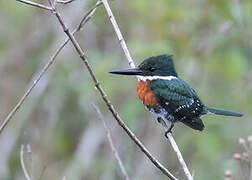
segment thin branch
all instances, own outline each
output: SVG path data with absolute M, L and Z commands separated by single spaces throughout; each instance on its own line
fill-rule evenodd
M 177 156 L 180 164 L 181 165 L 188 180 L 193 180 L 194 178 L 191 174 L 187 166 L 179 149 L 171 133 L 168 133 L 167 136 Z M 161 123 L 165 130 L 166 133 L 168 129 L 169 129 L 167 125 L 164 121 L 161 121 Z
M 24 173 L 25 177 L 27 180 L 31 180 L 31 179 L 25 166 L 24 157 L 24 145 L 23 144 L 21 145 L 20 156 L 21 166 Z
M 128 175 L 120 158 L 116 148 L 114 145 L 110 132 L 109 128 L 108 128 L 101 112 L 98 107 L 94 104 L 92 104 L 92 105 L 97 113 L 100 120 L 102 121 L 106 134 L 108 140 L 113 154 L 118 163 L 123 175 L 124 179 L 126 180 L 130 180 L 129 176 Z
M 64 23 L 60 15 L 53 6 L 52 9 L 51 7 L 53 13 L 57 18 L 61 25 L 64 31 L 72 42 L 76 50 L 80 56 L 80 57 L 86 66 L 94 82 L 97 89 L 99 90 L 100 94 L 111 112 L 119 124 L 127 133 L 131 138 L 139 147 L 145 154 L 153 163 L 156 167 L 160 169 L 162 172 L 173 180 L 176 179 L 161 163 L 154 158 L 141 142 L 131 131 L 124 123 L 117 112 L 115 110 L 113 106 L 109 100 L 108 100 L 107 96 L 102 88 L 93 71 L 87 60 L 83 51 L 74 37 L 69 31 L 69 30 Z M 119 39 L 122 46 L 127 49 L 127 47 L 124 40 L 122 39 L 123 38 Z M 131 58 L 132 61 L 128 58 L 129 63 L 131 67 L 134 67 L 134 64 L 132 59 Z M 124 50 L 126 54 L 129 51 L 125 51 L 125 48 Z M 21 2 L 24 0 L 16 0 Z M 32 3 L 29 5 L 33 5 Z M 128 55 L 130 57 L 129 52 Z M 48 1 L 51 2 L 50 0 Z
M 57 3 L 66 4 L 70 3 L 76 0 L 56 0 Z
M 252 180 L 252 158 L 250 153 L 250 167 L 249 180 Z
M 88 22 L 96 10 L 98 6 L 99 6 L 103 3 L 99 0 L 98 0 L 94 7 L 90 9 L 82 19 L 79 25 L 76 29 L 77 31 L 81 30 L 85 23 Z
M 135 65 L 128 49 L 124 39 L 117 23 L 112 12 L 108 3 L 107 0 L 102 0 L 103 3 L 109 18 L 113 26 L 119 41 L 125 54 L 128 61 L 129 65 L 131 68 L 135 68 Z
M 37 84 L 48 69 L 54 61 L 56 57 L 63 48 L 67 43 L 65 41 L 56 51 L 49 61 L 46 64 L 41 70 L 38 76 L 31 84 L 31 85 L 19 101 L 16 105 L 8 115 L 5 119 L 3 123 L 1 124 L 0 129 L 0 135 L 10 120 L 19 109 L 29 95 Z
M 124 39 L 118 25 L 112 12 L 107 0 L 102 0 L 103 3 L 109 18 L 112 24 L 118 38 L 123 50 L 124 50 L 126 56 L 130 67 L 134 68 L 135 66 L 132 58 L 131 57 L 128 49 Z M 188 180 L 193 180 L 193 178 L 191 174 L 190 173 L 189 169 L 188 169 L 181 153 L 171 133 L 168 133 L 168 137 L 171 144 L 173 148 L 176 153 L 180 163 L 183 168 L 184 171 L 186 176 L 187 176 Z
M 186 164 L 180 151 L 171 133 L 168 133 L 167 135 L 172 146 L 174 150 L 177 155 L 179 161 L 181 165 L 188 180 L 193 180 L 193 177 L 190 172 Z
M 45 65 L 40 71 L 39 69 L 39 73 L 34 73 L 37 74 L 38 74 L 38 76 L 35 80 L 30 83 L 31 85 L 16 105 L 7 116 L 4 120 L 0 127 L 0 135 L 8 123 L 19 109 L 32 91 L 37 84 L 44 75 L 49 68 L 53 63 L 55 60 L 57 56 L 65 46 L 70 40 L 68 37 L 60 46 L 55 52 L 48 62 Z M 100 1 L 97 1 L 96 5 L 89 11 L 85 14 L 77 28 L 73 31 L 73 35 L 74 34 L 80 30 L 81 30 L 81 26 L 82 28 L 90 19 L 96 10 L 97 8 L 101 3 Z M 18 0 L 16 1 L 23 2 L 22 0 Z M 30 5 L 29 3 L 24 3 Z
M 52 12 L 57 18 L 62 27 L 63 30 L 70 39 L 72 43 L 83 62 L 87 68 L 97 89 L 102 97 L 108 108 L 111 112 L 114 117 L 117 121 L 119 125 L 123 128 L 130 137 L 138 146 L 144 153 L 153 163 L 159 169 L 172 180 L 176 180 L 178 178 L 176 178 L 154 157 L 150 154 L 150 153 L 141 142 L 135 135 L 125 124 L 122 120 L 117 112 L 109 100 L 107 96 L 96 77 L 96 76 L 86 57 L 84 52 L 75 38 L 70 32 L 66 25 L 65 24 L 61 16 L 54 7 L 52 11 Z
M 52 8 L 45 5 L 40 4 L 35 2 L 24 0 L 16 0 L 16 1 L 24 3 L 32 6 L 40 8 L 51 11 L 52 9 Z
M 48 166 L 44 165 L 42 170 L 41 171 L 39 177 L 38 175 L 38 180 L 41 180 L 47 167 Z
M 33 165 L 32 152 L 31 145 L 29 144 L 26 145 L 27 153 L 27 162 L 29 165 L 29 167 L 27 168 L 29 168 L 31 180 L 35 179 L 34 178 L 34 172 Z
M 246 146 L 245 149 L 247 151 L 249 162 L 249 168 L 250 166 L 249 175 L 249 180 L 252 180 L 252 136 L 248 136 L 247 141 L 248 142 L 243 144 L 246 144 L 243 146 Z

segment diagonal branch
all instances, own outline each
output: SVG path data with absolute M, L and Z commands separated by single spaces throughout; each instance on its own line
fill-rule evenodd
M 17 1 L 30 5 L 35 7 L 40 8 L 51 11 L 52 9 L 52 8 L 45 5 L 30 1 L 24 0 L 17 0 Z
M 113 26 L 119 41 L 125 54 L 129 64 L 131 68 L 135 68 L 135 65 L 128 49 L 124 39 L 117 23 L 112 12 L 108 3 L 107 0 L 102 0 L 103 3 L 108 15 L 111 22 Z
M 176 180 L 176 178 L 158 161 L 154 158 L 141 142 L 133 133 L 124 123 L 117 112 L 115 110 L 113 106 L 109 100 L 108 100 L 107 96 L 101 86 L 94 73 L 94 72 L 88 62 L 83 51 L 74 37 L 72 33 L 69 32 L 69 30 L 64 23 L 60 15 L 56 10 L 53 3 L 49 3 L 54 7 L 50 8 L 52 9 L 52 13 L 56 16 L 62 27 L 64 31 L 72 42 L 76 50 L 80 56 L 80 57 L 86 66 L 94 82 L 95 86 L 98 90 L 103 99 L 114 117 L 117 121 L 119 125 L 123 128 L 130 137 L 139 147 L 144 153 L 153 163 L 159 169 L 172 180 Z M 129 61 L 130 66 L 134 66 L 134 65 L 133 61 Z M 121 40 L 120 41 L 121 44 L 126 46 L 125 42 Z M 22 2 L 25 0 L 16 0 Z M 30 1 L 30 5 L 33 5 L 32 1 L 31 3 Z M 24 3 L 29 4 L 27 0 L 26 2 Z M 48 1 L 51 2 L 50 0 Z
M 171 133 L 168 133 L 167 135 L 172 146 L 177 156 L 180 163 L 180 165 L 181 165 L 188 180 L 193 180 L 193 177 L 190 172 L 186 164 L 180 151 Z
M 38 74 L 37 78 L 35 78 L 35 80 L 30 83 L 31 85 L 16 105 L 7 116 L 4 120 L 0 127 L 0 135 L 8 123 L 19 109 L 32 91 L 37 84 L 44 75 L 55 60 L 57 56 L 65 46 L 70 40 L 68 37 L 60 46 L 55 52 L 48 62 L 45 65 L 39 72 L 34 74 Z M 96 10 L 96 9 L 100 4 L 101 6 L 101 2 L 98 0 L 95 6 L 91 9 L 85 14 L 77 28 L 73 31 L 73 35 L 74 34 L 80 30 L 81 30 L 81 26 L 82 28 L 90 19 Z M 16 1 L 22 2 L 29 5 L 33 5 L 33 2 L 28 1 L 24 2 L 22 1 L 24 0 L 18 0 Z
M 78 27 L 74 30 L 73 34 L 75 34 L 75 32 L 82 30 L 83 26 L 89 21 L 95 12 L 98 6 L 99 6 L 103 3 L 99 0 L 98 0 L 93 8 L 92 8 L 85 14 L 80 23 Z M 68 40 L 70 40 L 69 37 Z
M 86 57 L 84 52 L 75 38 L 70 32 L 66 25 L 65 24 L 61 16 L 53 6 L 52 8 L 52 12 L 57 18 L 62 27 L 63 30 L 70 39 L 72 43 L 83 62 L 87 68 L 97 89 L 102 97 L 108 108 L 111 112 L 114 117 L 117 121 L 119 125 L 123 128 L 130 137 L 138 146 L 144 153 L 152 162 L 159 169 L 172 180 L 176 180 L 178 178 L 176 178 L 154 157 L 151 154 L 142 143 L 129 128 L 128 128 L 119 115 L 109 100 L 105 92 L 101 86 L 95 74 Z
M 99 118 L 102 122 L 106 133 L 107 138 L 113 154 L 118 163 L 123 175 L 124 179 L 126 180 L 130 180 L 130 179 L 128 175 L 120 158 L 116 148 L 114 145 L 108 126 L 107 126 L 102 114 L 98 107 L 94 104 L 92 104 L 92 105 L 97 113 Z
M 70 3 L 76 0 L 56 0 L 57 3 L 66 4 Z
M 122 35 L 118 25 L 112 12 L 107 0 L 102 0 L 103 3 L 109 18 L 112 24 L 118 38 L 123 50 L 124 50 L 126 56 L 130 67 L 134 68 L 135 66 L 133 61 L 131 57 L 128 49 L 124 39 Z M 187 176 L 188 180 L 193 180 L 193 178 L 188 168 L 178 147 L 171 133 L 168 133 L 168 138 L 174 150 L 177 155 L 179 161 L 184 171 L 186 176 Z

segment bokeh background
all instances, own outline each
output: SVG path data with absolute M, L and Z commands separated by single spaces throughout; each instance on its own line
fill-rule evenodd
M 241 118 L 226 117 L 210 115 L 203 117 L 206 128 L 203 132 L 195 131 L 181 124 L 177 124 L 174 131 L 174 136 L 189 167 L 196 179 L 213 180 L 224 179 L 224 173 L 228 168 L 236 175 L 236 179 L 242 179 L 240 167 L 233 157 L 233 153 L 242 151 L 238 143 L 238 139 L 252 134 L 252 112 L 252 1 L 248 0 L 131 0 L 110 0 L 110 4 L 121 29 L 134 60 L 137 65 L 146 57 L 162 54 L 173 54 L 178 74 L 196 90 L 204 103 L 210 106 L 219 107 L 243 112 L 245 116 Z M 60 54 L 56 61 L 0 136 L 0 180 L 14 180 L 25 179 L 20 164 L 20 150 L 21 144 L 30 144 L 32 151 L 32 155 L 26 154 L 33 159 L 27 161 L 28 169 L 35 179 L 61 179 L 64 175 L 67 179 L 102 180 L 122 179 L 121 172 L 112 154 L 101 122 L 91 105 L 92 102 L 99 106 L 110 129 L 116 147 L 129 175 L 133 179 L 167 179 L 143 154 L 129 138 L 119 127 L 107 109 L 94 86 L 86 69 L 70 42 Z M 6 1 L 0 0 L 0 121 L 1 123 L 24 93 L 38 70 L 45 64 L 56 49 L 66 37 L 55 17 L 48 12 L 12 1 Z M 126 123 L 159 160 L 180 179 L 185 179 L 183 171 L 179 164 L 176 156 L 169 143 L 164 136 L 163 130 L 154 117 L 143 106 L 136 93 L 136 79 L 132 77 L 124 77 L 107 74 L 108 71 L 120 68 L 127 68 L 128 64 L 110 23 L 103 6 L 100 6 L 92 19 L 76 37 L 85 51 L 90 62 L 108 96 Z M 75 27 L 87 10 L 95 4 L 94 0 L 77 0 L 70 4 L 58 7 L 65 21 L 71 29 Z M 46 4 L 45 0 L 37 1 Z

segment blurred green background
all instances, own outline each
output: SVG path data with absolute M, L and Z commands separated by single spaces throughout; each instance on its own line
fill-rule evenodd
M 174 136 L 190 169 L 197 180 L 224 179 L 224 171 L 228 169 L 237 175 L 240 168 L 232 157 L 234 153 L 240 151 L 237 141 L 239 137 L 246 137 L 252 133 L 251 121 L 252 117 L 252 1 L 248 0 L 140 0 L 110 0 L 110 4 L 121 29 L 134 60 L 137 65 L 146 57 L 162 54 L 173 54 L 178 74 L 196 90 L 204 103 L 211 106 L 240 111 L 246 115 L 241 118 L 226 117 L 210 115 L 202 117 L 206 127 L 203 132 L 195 131 L 181 124 L 177 124 L 174 131 Z M 160 171 L 153 166 L 150 162 L 129 138 L 119 127 L 105 106 L 93 84 L 87 71 L 70 42 L 60 54 L 56 61 L 0 136 L 0 180 L 14 180 L 25 179 L 21 168 L 19 155 L 21 144 L 30 144 L 32 151 L 32 161 L 26 162 L 34 179 L 60 179 L 64 176 L 68 179 L 86 179 L 91 180 L 122 179 L 121 173 L 108 144 L 103 127 L 91 105 L 92 102 L 100 107 L 107 123 L 110 128 L 113 139 L 128 173 L 132 179 L 166 179 Z M 49 59 L 55 50 L 66 37 L 55 17 L 48 12 L 13 1 L 0 1 L 0 121 L 1 123 L 27 89 L 30 82 L 37 72 Z M 127 61 L 105 12 L 104 7 L 100 6 L 92 19 L 76 37 L 85 51 L 90 62 L 108 96 L 126 123 L 159 160 L 180 179 L 186 179 L 175 154 L 165 136 L 162 128 L 153 115 L 145 110 L 136 93 L 136 79 L 132 77 L 120 77 L 106 73 L 111 70 L 128 67 Z M 70 4 L 58 7 L 65 21 L 71 29 L 75 27 L 87 10 L 96 3 L 92 0 L 77 0 Z M 37 2 L 46 3 L 47 1 L 42 0 Z

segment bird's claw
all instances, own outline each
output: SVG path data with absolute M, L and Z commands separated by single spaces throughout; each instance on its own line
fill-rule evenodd
M 160 117 L 159 118 L 158 116 L 157 121 L 162 124 L 165 129 L 167 129 L 165 132 L 165 137 L 168 138 L 168 133 L 172 133 L 172 130 L 174 126 L 174 122 L 173 124 L 172 122 L 169 128 L 168 127 L 164 120 Z
M 158 123 L 160 123 L 164 120 L 160 117 L 157 118 Z
M 168 133 L 172 133 L 172 128 L 174 127 L 174 123 L 172 123 L 169 128 L 165 133 L 165 137 L 168 138 Z

